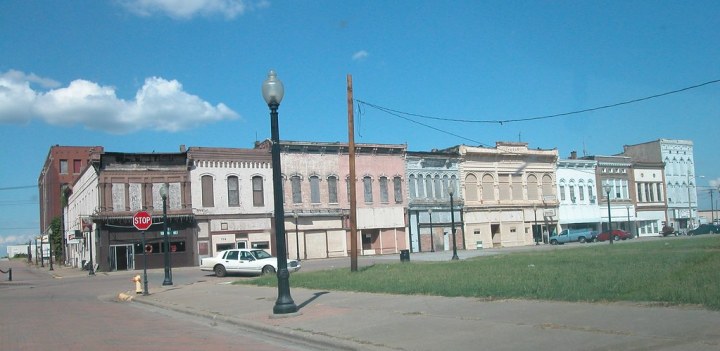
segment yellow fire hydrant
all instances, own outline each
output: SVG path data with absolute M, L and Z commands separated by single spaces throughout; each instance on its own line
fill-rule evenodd
M 143 292 L 141 282 L 141 277 L 139 274 L 134 277 L 133 277 L 132 281 L 135 282 L 135 286 L 136 294 L 142 294 Z

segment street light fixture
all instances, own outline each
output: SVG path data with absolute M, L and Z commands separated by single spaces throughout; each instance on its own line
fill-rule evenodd
M 300 261 L 299 254 L 299 242 L 298 223 L 298 213 L 295 211 L 293 211 L 293 215 L 295 222 L 296 245 L 296 257 L 298 261 Z
M 278 279 L 278 297 L 272 312 L 275 314 L 285 314 L 297 312 L 298 308 L 295 304 L 290 294 L 289 277 L 289 272 L 287 268 L 287 259 L 285 243 L 284 206 L 282 188 L 278 117 L 278 109 L 284 95 L 284 88 L 282 82 L 278 79 L 275 70 L 269 70 L 268 77 L 262 84 L 262 94 L 264 99 L 270 108 L 271 126 L 271 132 L 273 180 L 274 209 L 275 225 L 275 238 L 278 267 L 277 275 Z
M 45 268 L 44 267 L 44 248 L 43 235 L 40 235 L 40 257 L 41 267 Z
M 452 260 L 460 260 L 457 254 L 456 235 L 454 216 L 454 205 L 453 198 L 455 185 L 455 181 L 451 181 L 448 188 L 448 192 L 450 199 L 451 223 L 452 243 L 453 249 L 453 253 Z
M 50 267 L 49 270 L 52 271 L 54 270 L 53 266 L 53 262 L 52 257 L 53 257 L 52 246 L 52 232 L 53 234 L 52 228 L 50 228 L 48 229 L 48 233 L 49 253 L 49 263 Z
M 609 238 L 609 242 L 612 246 L 613 242 L 612 224 L 611 213 L 611 204 L 610 191 L 611 193 L 613 187 L 612 186 L 609 181 L 606 180 L 603 184 L 603 188 L 606 194 L 607 203 L 608 207 L 608 226 Z
M 167 214 L 168 183 L 161 184 L 159 191 L 162 199 L 163 219 L 164 249 L 164 280 L 162 286 L 173 285 L 172 278 L 170 263 L 170 248 L 168 235 Z

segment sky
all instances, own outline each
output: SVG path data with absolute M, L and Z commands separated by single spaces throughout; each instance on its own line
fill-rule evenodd
M 0 186 L 0 256 L 5 256 L 5 245 L 20 244 L 39 234 L 37 180 L 51 145 L 100 145 L 113 152 L 178 152 L 180 145 L 249 148 L 270 136 L 269 110 L 261 95 L 261 84 L 273 68 L 286 89 L 278 112 L 281 140 L 348 142 L 347 77 L 352 75 L 356 143 L 406 144 L 410 151 L 430 151 L 460 144 L 494 146 L 496 141 L 526 141 L 530 148 L 558 149 L 561 159 L 576 151 L 581 155 L 608 155 L 622 152 L 623 146 L 661 139 L 693 140 L 700 209 L 710 209 L 709 188 L 720 184 L 720 160 L 718 156 L 718 123 L 720 116 L 720 1 L 414 1 L 150 0 L 86 0 L 68 1 L 8 0 L 0 2 Z M 532 118 L 592 110 L 550 118 Z

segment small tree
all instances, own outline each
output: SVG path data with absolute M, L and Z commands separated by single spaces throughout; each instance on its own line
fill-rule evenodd
M 53 230 L 48 239 L 52 244 L 53 250 L 53 254 L 56 262 L 62 258 L 64 250 L 63 243 L 63 237 L 64 233 L 61 232 L 62 228 L 61 221 L 61 217 L 55 217 L 52 221 L 50 227 Z

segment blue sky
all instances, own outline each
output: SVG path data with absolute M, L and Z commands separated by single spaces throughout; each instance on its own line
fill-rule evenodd
M 254 141 L 270 137 L 269 112 L 259 90 L 270 68 L 276 70 L 286 89 L 279 112 L 281 140 L 347 141 L 346 75 L 352 74 L 355 99 L 398 111 L 441 118 L 476 120 L 510 120 L 572 112 L 655 95 L 720 79 L 720 1 L 382 1 L 92 0 L 64 1 L 8 0 L 0 2 L 0 209 L 0 256 L 5 252 L 3 245 L 21 242 L 38 233 L 38 196 L 34 188 L 7 189 L 35 185 L 50 145 L 101 145 L 111 152 L 174 152 L 181 146 L 252 147 Z M 533 148 L 557 148 L 564 159 L 573 150 L 590 155 L 620 153 L 622 146 L 664 138 L 694 140 L 698 184 L 706 187 L 720 179 L 717 124 L 720 119 L 720 82 L 632 104 L 557 118 L 511 123 L 464 123 L 406 117 L 433 127 L 429 128 L 364 105 L 356 114 L 356 142 L 407 143 L 409 150 L 422 151 L 465 143 L 472 145 L 521 140 Z M 701 207 L 710 208 L 708 193 L 700 193 Z

